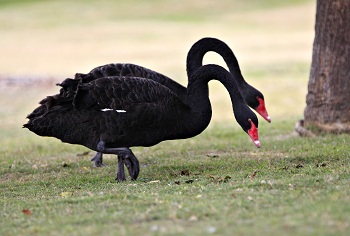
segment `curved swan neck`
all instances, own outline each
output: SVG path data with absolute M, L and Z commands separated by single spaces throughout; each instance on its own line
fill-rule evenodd
M 211 38 L 207 37 L 208 38 L 203 38 L 196 42 L 191 48 L 187 56 L 187 74 L 189 78 L 193 73 L 195 73 L 197 69 L 201 67 L 203 63 L 203 58 L 206 53 L 210 51 L 213 51 L 217 53 L 222 56 L 228 67 L 230 71 L 236 79 L 238 84 L 246 84 L 241 74 L 241 71 L 237 59 L 232 51 L 227 44 L 222 41 L 215 38 Z
M 211 80 L 217 80 L 221 82 L 225 87 L 228 91 L 231 98 L 232 104 L 233 106 L 237 106 L 240 104 L 244 104 L 244 100 L 238 88 L 236 81 L 232 79 L 232 75 L 226 70 L 220 66 L 212 64 L 201 66 L 192 76 L 189 77 L 187 92 L 187 100 L 189 104 L 193 109 L 204 109 L 208 107 L 208 103 L 210 104 L 208 90 L 208 82 Z

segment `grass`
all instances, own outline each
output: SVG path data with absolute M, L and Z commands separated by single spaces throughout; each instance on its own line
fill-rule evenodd
M 120 235 L 140 234 L 149 235 L 162 233 L 186 235 L 215 233 L 225 235 L 262 233 L 271 235 L 283 233 L 287 235 L 311 234 L 316 235 L 345 234 L 349 227 L 349 176 L 349 145 L 350 137 L 346 135 L 333 136 L 329 135 L 315 138 L 301 138 L 290 135 L 291 121 L 274 123 L 272 128 L 265 126 L 261 128 L 265 145 L 259 150 L 255 149 L 236 127 L 215 125 L 198 137 L 188 140 L 166 142 L 151 148 L 136 148 L 135 153 L 140 159 L 142 166 L 140 178 L 136 181 L 115 184 L 114 180 L 116 158 L 108 155 L 106 159 L 107 168 L 94 169 L 89 161 L 92 154 L 82 157 L 75 155 L 86 150 L 77 146 L 66 145 L 52 139 L 43 140 L 39 138 L 34 138 L 20 149 L 13 149 L 3 152 L 1 160 L 1 200 L 3 220 L 1 227 L 1 234 L 54 234 L 58 233 L 84 235 L 100 232 L 106 235 Z M 24 208 L 33 212 L 30 216 L 21 213 Z
M 128 17 L 134 8 L 122 1 L 119 9 L 113 14 L 114 5 L 77 1 L 69 5 L 64 1 L 29 2 L 0 1 L 0 27 L 2 51 L 0 58 L 0 86 L 0 204 L 1 208 L 0 235 L 234 235 L 346 235 L 350 227 L 350 163 L 350 135 L 327 135 L 311 138 L 299 138 L 293 132 L 294 123 L 303 116 L 311 55 L 313 15 L 308 12 L 315 7 L 308 2 L 288 1 L 283 5 L 272 1 L 237 2 L 237 8 L 230 7 L 230 1 L 221 1 L 207 16 L 208 8 L 196 8 L 197 0 L 171 7 L 167 0 L 151 10 L 142 4 L 134 7 L 149 10 L 137 16 Z M 240 62 L 245 78 L 264 93 L 273 122 L 269 124 L 260 119 L 259 131 L 262 147 L 258 150 L 234 122 L 227 94 L 218 83 L 210 83 L 210 96 L 213 106 L 213 120 L 209 128 L 193 139 L 164 142 L 150 148 L 132 148 L 141 163 L 141 172 L 138 180 L 115 184 L 116 157 L 107 154 L 105 158 L 106 168 L 93 168 L 90 159 L 94 154 L 81 155 L 88 149 L 80 146 L 64 144 L 55 139 L 39 137 L 21 128 L 27 114 L 34 109 L 41 98 L 58 91 L 52 85 L 77 72 L 86 72 L 95 66 L 111 62 L 130 61 L 162 72 L 185 84 L 184 59 L 191 43 L 208 34 L 223 39 L 234 49 Z M 25 79 L 38 77 L 47 82 L 36 85 L 25 84 Z M 206 63 L 222 63 L 222 59 L 210 54 L 205 59 Z M 7 85 L 7 77 L 15 78 L 16 86 Z M 56 18 L 52 18 L 49 9 L 55 9 Z M 169 16 L 165 15 L 166 10 L 173 13 Z M 196 14 L 189 16 L 194 8 Z M 76 17 L 79 8 L 82 13 Z

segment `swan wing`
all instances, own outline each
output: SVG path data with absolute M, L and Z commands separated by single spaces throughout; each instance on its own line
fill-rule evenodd
M 176 95 L 168 88 L 154 81 L 143 78 L 123 76 L 110 76 L 96 79 L 87 84 L 83 83 L 79 85 L 74 99 L 73 104 L 77 109 L 98 109 L 104 111 L 114 110 L 117 111 L 126 111 L 133 110 L 137 107 L 143 107 L 156 106 L 161 107 L 165 103 L 170 104 L 175 102 L 176 103 L 180 102 Z

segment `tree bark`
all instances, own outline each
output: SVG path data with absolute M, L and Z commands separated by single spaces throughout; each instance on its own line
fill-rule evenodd
M 304 124 L 306 128 L 311 127 L 316 127 L 322 131 L 331 132 L 350 132 L 350 0 L 317 0 L 316 20 L 315 29 L 315 36 L 313 48 L 312 62 L 306 100 L 307 105 L 304 114 L 305 120 Z

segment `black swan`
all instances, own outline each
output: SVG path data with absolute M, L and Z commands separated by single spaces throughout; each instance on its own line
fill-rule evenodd
M 264 97 L 262 93 L 247 83 L 242 76 L 238 62 L 234 54 L 227 44 L 220 40 L 215 38 L 206 37 L 199 40 L 192 46 L 187 56 L 187 74 L 188 78 L 199 68 L 201 67 L 204 55 L 210 51 L 214 51 L 223 57 L 231 73 L 236 80 L 239 88 L 248 106 L 249 106 L 258 112 L 263 118 L 271 123 L 271 119 L 265 107 Z M 86 83 L 102 77 L 111 76 L 132 76 L 150 79 L 162 84 L 172 90 L 180 99 L 184 101 L 187 95 L 187 88 L 166 76 L 138 65 L 126 63 L 117 63 L 115 64 L 109 64 L 97 67 L 92 70 L 87 74 L 77 73 L 74 79 L 68 78 L 58 85 L 62 86 L 60 94 L 64 97 L 74 96 L 77 87 L 79 83 Z M 103 166 L 102 153 L 98 153 L 90 160 L 94 161 L 94 164 L 97 168 Z
M 216 65 L 204 65 L 197 70 L 189 77 L 187 89 L 186 99 L 182 100 L 169 88 L 153 80 L 137 77 L 115 76 L 99 78 L 87 83 L 79 83 L 75 96 L 63 97 L 59 94 L 48 97 L 41 101 L 41 105 L 28 116 L 29 122 L 23 126 L 38 135 L 55 137 L 67 143 L 83 145 L 98 152 L 118 155 L 118 168 L 116 180 L 120 181 L 125 180 L 124 165 L 126 165 L 132 179 L 137 179 L 139 171 L 139 164 L 137 159 L 129 148 L 133 146 L 151 146 L 165 140 L 190 138 L 199 134 L 208 126 L 212 114 L 210 101 L 208 95 L 208 82 L 213 79 L 219 80 L 228 90 L 234 110 L 234 116 L 241 127 L 250 137 L 256 146 L 261 147 L 258 138 L 258 120 L 256 116 L 247 106 L 232 75 L 223 68 Z

